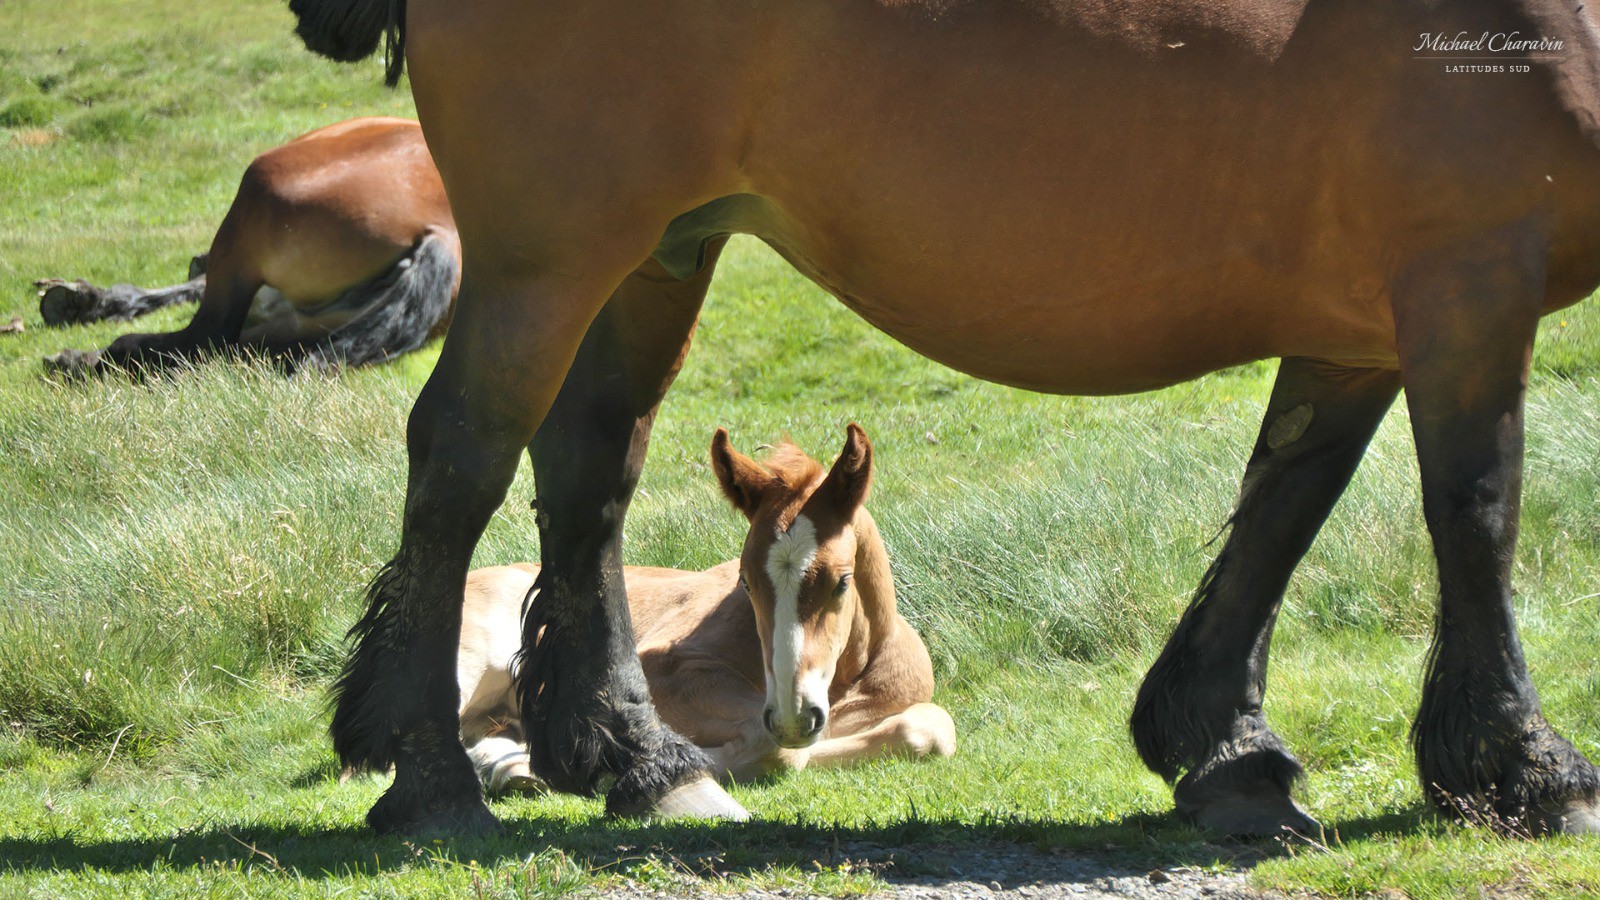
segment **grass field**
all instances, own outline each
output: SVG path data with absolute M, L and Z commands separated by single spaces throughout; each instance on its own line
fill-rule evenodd
M 1002 840 L 1105 852 L 1138 865 L 1243 864 L 1259 887 L 1446 898 L 1482 888 L 1562 897 L 1600 890 L 1600 856 L 1593 841 L 1512 841 L 1435 820 L 1422 805 L 1405 742 L 1432 615 L 1434 584 L 1404 412 L 1390 414 L 1356 480 L 1293 583 L 1276 642 L 1268 714 L 1311 772 L 1301 797 L 1328 827 L 1327 848 L 1219 845 L 1173 818 L 1167 788 L 1138 764 L 1123 724 L 1137 684 L 1200 575 L 1234 493 L 1275 368 L 1261 363 L 1147 396 L 1095 400 L 1041 397 L 974 382 L 924 361 L 863 325 L 752 241 L 737 241 L 723 261 L 690 362 L 663 416 L 627 535 L 630 562 L 700 568 L 735 554 L 744 523 L 715 493 L 705 455 L 712 429 L 725 425 L 745 450 L 787 434 L 820 457 L 836 453 L 846 421 L 861 421 L 875 441 L 881 471 L 872 502 L 894 555 L 903 606 L 927 638 L 963 747 L 951 761 L 808 773 L 734 792 L 762 821 L 737 828 L 605 821 L 595 800 L 499 801 L 504 838 L 420 845 L 365 832 L 360 818 L 383 787 L 375 781 L 341 786 L 324 732 L 323 691 L 369 576 L 393 551 L 404 480 L 402 423 L 437 348 L 391 366 L 327 380 L 220 362 L 145 383 L 55 384 L 42 379 L 39 358 L 64 346 L 99 347 L 126 325 L 44 330 L 28 283 L 45 275 L 152 284 L 176 281 L 207 240 L 252 155 L 317 125 L 364 113 L 410 114 L 408 95 L 381 89 L 379 62 L 340 68 L 305 54 L 275 0 L 115 3 L 104 0 L 7 0 L 0 8 L 0 324 L 20 314 L 28 330 L 0 341 L 0 896 L 555 894 L 613 884 L 798 887 L 833 894 L 871 890 L 875 879 L 827 852 L 836 840 L 926 843 Z M 1529 659 L 1549 717 L 1594 759 L 1600 742 L 1600 306 L 1591 303 L 1545 323 L 1532 398 L 1519 605 Z M 535 558 L 526 469 L 478 551 L 478 565 Z M 174 328 L 188 312 L 169 309 L 139 327 Z

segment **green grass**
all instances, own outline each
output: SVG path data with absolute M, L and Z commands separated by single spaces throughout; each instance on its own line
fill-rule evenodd
M 1436 821 L 1422 808 L 1405 741 L 1432 613 L 1434 584 L 1405 415 L 1395 411 L 1292 587 L 1276 643 L 1268 714 L 1311 771 L 1302 796 L 1329 827 L 1328 849 L 1221 846 L 1173 819 L 1166 787 L 1137 763 L 1123 725 L 1134 689 L 1204 568 L 1231 501 L 1273 374 L 1271 364 L 1253 365 L 1151 395 L 1097 400 L 1043 397 L 978 383 L 922 360 L 865 326 L 751 241 L 736 241 L 723 261 L 690 362 L 662 417 L 627 536 L 630 562 L 699 568 L 734 554 L 744 523 L 716 494 L 705 455 L 713 428 L 726 425 L 744 450 L 784 435 L 830 459 L 852 419 L 869 429 L 881 465 L 872 503 L 894 554 L 904 607 L 927 638 L 963 747 L 951 761 L 810 773 L 735 791 L 763 822 L 710 827 L 605 821 L 596 801 L 568 798 L 497 803 L 510 832 L 494 840 L 419 845 L 371 835 L 359 824 L 380 783 L 338 784 L 320 703 L 367 578 L 393 550 L 404 481 L 403 422 L 437 348 L 388 367 L 326 380 L 219 362 L 151 381 L 60 385 L 42 379 L 38 358 L 64 346 L 97 347 L 128 326 L 44 330 L 28 282 L 45 275 L 152 284 L 177 281 L 219 218 L 252 155 L 316 125 L 362 113 L 410 114 L 409 97 L 380 89 L 378 63 L 339 68 L 300 51 L 281 5 L 265 0 L 196 4 L 9 0 L 0 10 L 0 323 L 20 314 L 29 328 L 0 345 L 0 896 L 554 894 L 629 881 L 662 888 L 791 887 L 845 894 L 873 888 L 871 869 L 829 855 L 834 840 L 925 845 L 991 839 L 1110 852 L 1137 865 L 1239 863 L 1261 887 L 1446 898 L 1482 887 L 1564 897 L 1600 886 L 1592 841 L 1515 842 Z M 1594 660 L 1600 599 L 1600 308 L 1589 304 L 1545 324 L 1532 399 L 1519 603 L 1529 658 L 1549 716 L 1593 757 L 1600 757 L 1600 678 Z M 479 565 L 536 558 L 525 470 L 478 551 Z M 188 312 L 169 309 L 138 327 L 172 329 Z M 768 327 L 773 320 L 809 322 L 805 332 Z

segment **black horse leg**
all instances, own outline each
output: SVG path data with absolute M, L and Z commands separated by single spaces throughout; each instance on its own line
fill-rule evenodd
M 236 345 L 260 282 L 254 278 L 230 277 L 223 266 L 209 275 L 202 274 L 188 284 L 204 287 L 198 309 L 188 325 L 175 332 L 123 334 L 102 350 L 85 352 L 68 348 L 44 360 L 46 370 L 69 375 L 87 375 L 103 371 L 108 366 L 124 368 L 152 368 L 176 364 L 209 352 L 216 352 Z
M 41 317 L 48 326 L 61 326 L 111 320 L 129 320 L 168 306 L 200 301 L 205 289 L 206 279 L 203 271 L 184 284 L 148 290 L 125 284 L 118 284 L 102 288 L 80 280 L 70 281 L 54 278 L 37 280 L 34 284 L 39 291 Z
M 1204 826 L 1233 834 L 1276 834 L 1287 828 L 1303 832 L 1316 826 L 1289 798 L 1301 768 L 1266 722 L 1262 709 L 1271 632 L 1289 578 L 1352 476 L 1376 428 L 1399 390 L 1398 371 L 1342 368 L 1310 359 L 1284 359 L 1243 482 L 1227 541 L 1206 574 L 1189 607 L 1139 691 L 1129 727 L 1144 763 L 1169 781 L 1178 779 L 1174 794 L 1178 810 Z
M 457 662 L 464 580 L 478 539 L 508 488 L 521 454 L 556 395 L 586 329 L 611 287 L 597 276 L 584 282 L 538 276 L 498 282 L 468 272 L 456 321 L 436 367 L 413 410 L 408 427 L 410 469 L 400 549 L 371 585 L 368 610 L 351 632 L 356 644 L 337 682 L 331 730 L 337 752 L 347 768 L 395 768 L 395 783 L 368 814 L 368 822 L 380 831 L 490 830 L 497 825 L 483 804 L 475 771 L 459 741 Z
M 521 671 L 520 691 L 534 771 L 556 789 L 592 795 L 613 775 L 606 806 L 615 815 L 653 811 L 742 819 L 744 811 L 706 776 L 710 762 L 699 749 L 664 725 L 656 715 L 636 652 L 622 574 L 621 538 L 624 517 L 643 465 L 655 411 L 682 363 L 721 242 L 708 249 L 706 268 L 685 281 L 676 280 L 650 261 L 620 286 L 588 332 L 562 390 L 528 450 L 536 472 L 542 561 L 538 598 L 524 627 L 526 664 Z
M 1396 323 L 1406 390 L 1420 462 L 1425 513 L 1438 562 L 1441 599 L 1420 707 L 1411 737 L 1424 790 L 1435 804 L 1466 818 L 1532 832 L 1600 832 L 1600 771 L 1545 721 L 1525 663 L 1515 624 L 1511 576 L 1519 521 L 1523 447 L 1523 407 L 1528 364 L 1544 291 L 1547 244 L 1541 219 L 1530 218 L 1420 259 L 1400 275 L 1395 292 Z

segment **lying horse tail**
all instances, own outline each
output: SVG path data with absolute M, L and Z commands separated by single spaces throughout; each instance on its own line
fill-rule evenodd
M 358 366 L 385 361 L 416 349 L 449 322 L 459 265 L 447 242 L 432 233 L 423 238 L 390 269 L 371 280 L 347 290 L 335 303 L 361 309 L 361 313 L 306 349 L 298 365 L 318 369 Z
M 290 0 L 289 9 L 298 19 L 296 32 L 311 51 L 342 62 L 358 61 L 374 54 L 380 38 L 385 38 L 385 83 L 392 87 L 397 84 L 404 68 L 406 0 Z

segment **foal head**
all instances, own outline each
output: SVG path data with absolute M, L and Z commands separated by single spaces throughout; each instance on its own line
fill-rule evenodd
M 852 422 L 842 453 L 829 472 L 790 443 L 778 447 L 763 466 L 732 448 L 725 430 L 718 429 L 712 444 L 712 464 L 725 495 L 752 524 L 741 555 L 741 582 L 752 602 L 766 665 L 765 726 L 781 746 L 798 749 L 816 742 L 828 722 L 829 689 L 862 607 L 855 576 L 858 534 L 855 522 L 869 491 L 872 448 L 863 430 Z

